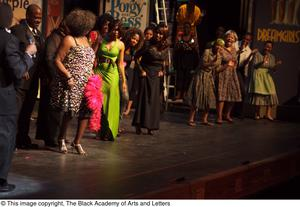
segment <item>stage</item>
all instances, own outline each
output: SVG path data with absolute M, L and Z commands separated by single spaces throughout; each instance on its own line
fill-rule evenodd
M 82 142 L 83 147 L 87 152 L 88 156 L 80 156 L 71 152 L 64 154 L 58 153 L 56 149 L 45 149 L 41 140 L 32 140 L 40 145 L 40 150 L 16 150 L 8 181 L 17 185 L 16 190 L 10 193 L 1 193 L 0 198 L 8 198 L 21 199 L 25 198 L 56 199 L 113 199 L 146 198 L 245 198 L 266 188 L 300 175 L 300 128 L 298 123 L 262 120 L 256 121 L 251 119 L 235 120 L 234 124 L 226 123 L 222 125 L 204 126 L 199 124 L 195 127 L 190 127 L 186 123 L 188 113 L 165 112 L 162 118 L 161 129 L 153 136 L 144 134 L 136 135 L 130 118 L 126 118 L 120 123 L 128 130 L 113 142 L 96 140 L 92 134 L 87 133 Z M 68 134 L 70 138 L 74 137 L 76 126 L 76 120 L 74 120 Z M 35 128 L 35 121 L 32 121 L 32 138 Z M 294 198 L 300 198 L 299 194 Z M 210 117 L 213 122 L 214 117 Z

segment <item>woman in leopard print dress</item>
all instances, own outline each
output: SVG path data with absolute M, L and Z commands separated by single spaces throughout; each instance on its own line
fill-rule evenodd
M 93 65 L 95 57 L 95 54 L 93 50 L 90 46 L 86 36 L 93 27 L 95 23 L 95 15 L 88 11 L 82 10 L 73 10 L 66 18 L 66 23 L 70 31 L 70 35 L 66 36 L 61 44 L 56 57 L 55 62 L 59 72 L 56 78 L 53 92 L 51 95 L 51 105 L 53 108 L 64 112 L 64 115 L 58 139 L 59 143 L 59 150 L 64 153 L 67 153 L 67 148 L 65 144 L 65 139 L 68 126 L 71 118 L 79 113 L 79 120 L 77 132 L 74 140 L 71 145 L 80 154 L 86 154 L 79 143 L 82 136 L 87 125 L 88 120 L 86 102 L 84 98 L 84 90 L 89 78 L 93 73 Z

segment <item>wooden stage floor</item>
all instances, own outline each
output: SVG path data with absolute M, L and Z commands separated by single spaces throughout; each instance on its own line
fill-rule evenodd
M 46 198 L 50 199 L 55 198 L 63 199 L 70 198 L 82 199 L 153 198 L 178 198 L 180 186 L 191 185 L 196 181 L 204 177 L 218 175 L 255 163 L 272 160 L 289 154 L 298 155 L 300 147 L 300 130 L 299 123 L 279 122 L 272 122 L 265 120 L 256 121 L 249 119 L 240 120 L 236 119 L 233 124 L 226 123 L 222 125 L 206 126 L 197 125 L 194 129 L 186 125 L 187 114 L 182 113 L 166 112 L 162 118 L 160 131 L 153 136 L 144 134 L 136 135 L 131 125 L 131 119 L 125 118 L 121 124 L 128 130 L 114 142 L 106 142 L 95 139 L 91 134 L 87 134 L 81 143 L 89 156 L 80 156 L 71 152 L 65 155 L 54 150 L 44 149 L 42 141 L 32 140 L 40 145 L 40 150 L 18 150 L 15 154 L 12 167 L 10 172 L 9 181 L 17 186 L 16 190 L 10 193 L 0 193 L 0 198 Z M 74 120 L 68 134 L 69 138 L 74 137 L 76 126 L 76 120 Z M 201 198 L 201 194 L 181 196 L 185 198 Z M 228 198 L 225 194 L 221 193 L 211 197 Z M 35 124 L 33 120 L 31 132 L 35 130 Z M 235 184 L 227 183 L 223 184 L 239 186 L 235 180 Z M 285 171 L 284 166 L 279 166 L 279 170 Z M 222 186 L 222 182 L 218 182 L 218 188 Z M 217 193 L 221 189 L 215 189 Z M 167 190 L 170 194 L 164 194 Z

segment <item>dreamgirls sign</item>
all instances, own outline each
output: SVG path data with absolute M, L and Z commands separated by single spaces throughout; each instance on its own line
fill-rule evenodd
M 131 27 L 139 28 L 143 31 L 147 25 L 148 21 L 149 1 L 150 0 L 108 0 L 110 1 L 106 1 L 105 10 L 108 14 L 109 13 L 115 18 L 120 20 L 128 26 Z
M 254 29 L 255 37 L 254 48 L 262 49 L 265 41 L 270 41 L 274 42 L 273 53 L 277 59 L 282 59 L 283 64 L 279 66 L 273 75 L 275 80 L 276 88 L 278 93 L 280 104 L 285 102 L 297 94 L 298 82 L 298 76 L 300 69 L 300 60 L 299 56 L 300 52 L 300 0 L 256 0 L 255 2 Z

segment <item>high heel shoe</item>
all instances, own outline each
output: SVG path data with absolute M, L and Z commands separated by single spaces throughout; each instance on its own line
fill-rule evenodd
M 66 146 L 65 141 L 66 140 L 62 139 L 58 141 L 59 143 L 59 150 L 60 152 L 65 154 L 68 153 L 68 150 Z
M 86 155 L 86 153 L 83 149 L 81 145 L 82 144 L 75 144 L 73 141 L 71 144 L 72 149 L 75 149 L 76 150 L 78 154 L 82 155 Z
M 271 116 L 267 116 L 266 119 L 272 122 L 273 120 L 274 122 L 274 118 Z

